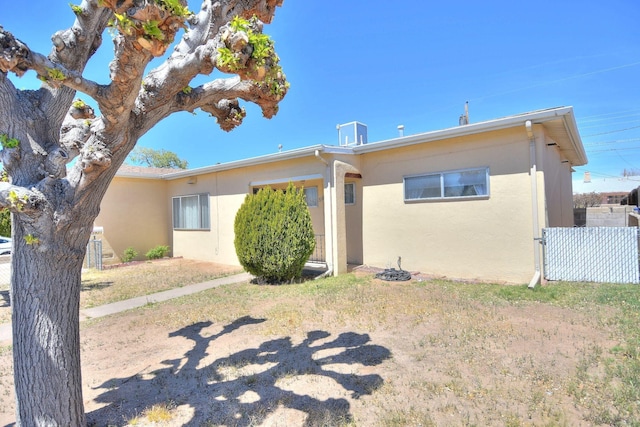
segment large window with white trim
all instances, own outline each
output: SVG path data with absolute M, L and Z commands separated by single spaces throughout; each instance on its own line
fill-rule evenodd
M 478 168 L 452 171 L 410 176 L 404 177 L 404 197 L 405 201 L 480 198 L 485 198 L 489 196 L 489 167 Z
M 210 229 L 209 199 L 209 194 L 198 194 L 194 195 L 182 196 L 172 198 L 173 210 L 173 228 L 181 230 L 206 230 Z

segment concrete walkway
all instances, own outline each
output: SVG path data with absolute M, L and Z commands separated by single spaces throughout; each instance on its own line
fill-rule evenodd
M 80 321 L 102 317 L 132 309 L 140 307 L 150 303 L 156 303 L 200 292 L 209 289 L 221 286 L 235 283 L 239 283 L 251 280 L 254 277 L 248 273 L 243 273 L 235 275 L 228 276 L 201 283 L 176 288 L 165 291 L 100 306 L 86 309 L 80 309 Z M 10 344 L 12 340 L 12 328 L 10 323 L 0 325 L 0 342 L 4 345 Z

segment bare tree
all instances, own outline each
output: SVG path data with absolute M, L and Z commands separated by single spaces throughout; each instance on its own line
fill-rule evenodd
M 595 207 L 599 206 L 602 202 L 602 196 L 600 193 L 592 192 L 591 193 L 573 194 L 573 200 L 574 208 L 582 208 Z
M 53 34 L 53 49 L 48 56 L 35 52 L 0 26 L 0 158 L 9 179 L 0 184 L 0 206 L 12 210 L 14 246 L 11 285 L 14 366 L 18 426 L 82 426 L 86 424 L 81 385 L 79 335 L 79 304 L 82 263 L 87 243 L 104 194 L 119 167 L 142 135 L 171 113 L 201 109 L 213 115 L 222 129 L 229 131 L 240 124 L 246 114 L 238 99 L 258 104 L 267 119 L 273 116 L 288 87 L 271 39 L 262 33 L 263 23 L 269 23 L 283 0 L 204 0 L 198 13 L 188 12 L 186 0 L 83 0 L 79 6 L 71 5 L 76 18 L 71 28 Z M 107 84 L 92 81 L 82 73 L 88 60 L 102 44 L 102 34 L 111 25 L 115 50 Z M 32 69 L 44 83 L 39 90 L 18 90 L 8 78 L 9 71 L 21 76 Z M 194 76 L 211 74 L 215 69 L 234 76 L 218 78 L 197 87 L 189 86 Z M 181 37 L 163 63 L 145 74 L 145 69 L 152 59 L 163 55 L 177 36 Z M 97 102 L 99 116 L 87 103 L 75 98 L 79 91 Z M 66 167 L 72 159 L 77 159 L 71 168 Z
M 626 177 L 631 177 L 640 176 L 640 168 L 632 168 L 628 169 L 624 168 L 621 174 L 621 176 Z

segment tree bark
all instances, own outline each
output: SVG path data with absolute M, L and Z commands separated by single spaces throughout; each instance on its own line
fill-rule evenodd
M 18 426 L 84 426 L 86 422 L 83 408 L 79 335 L 79 308 L 82 264 L 88 240 L 103 197 L 112 179 L 139 138 L 162 119 L 178 111 L 193 111 L 198 108 L 211 114 L 223 130 L 228 131 L 241 124 L 246 114 L 239 104 L 240 99 L 259 105 L 267 119 L 276 114 L 278 105 L 287 92 L 288 85 L 270 38 L 260 37 L 263 22 L 269 23 L 282 0 L 203 0 L 200 11 L 194 14 L 182 9 L 188 2 L 97 0 L 84 0 L 72 9 L 77 17 L 72 27 L 52 35 L 54 50 L 47 56 L 35 52 L 0 26 L 0 159 L 7 179 L 0 179 L 0 206 L 13 212 L 13 251 L 11 289 L 17 422 Z M 101 35 L 110 21 L 114 29 L 114 59 L 110 65 L 110 83 L 102 85 L 85 78 L 82 73 L 87 62 L 102 43 Z M 38 91 L 19 91 L 6 76 L 10 72 L 20 76 L 29 70 L 34 70 L 45 83 Z M 181 28 L 187 28 L 191 29 L 176 43 L 174 52 L 158 67 L 145 74 L 151 59 L 164 54 Z M 212 73 L 214 69 L 239 76 L 234 78 L 218 78 L 197 87 L 189 86 L 195 77 Z M 96 117 L 92 108 L 80 100 L 74 100 L 78 90 L 97 102 L 101 117 Z M 157 28 L 148 28 L 152 21 Z M 224 51 L 226 60 L 219 59 Z
M 42 250 L 42 242 L 27 244 L 23 229 L 18 225 L 14 230 L 14 250 L 12 262 L 12 284 L 11 288 L 13 339 L 13 354 L 18 426 L 82 426 L 86 424 L 83 406 L 80 361 L 79 326 L 79 305 L 83 256 L 78 247 L 66 247 L 60 244 L 52 251 Z M 88 240 L 88 233 L 83 233 L 77 240 Z

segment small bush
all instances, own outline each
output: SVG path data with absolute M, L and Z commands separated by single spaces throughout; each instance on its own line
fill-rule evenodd
M 126 263 L 130 262 L 136 258 L 138 254 L 138 253 L 133 247 L 130 247 L 126 248 L 122 257 L 122 262 Z
M 150 260 L 163 258 L 164 257 L 168 254 L 169 250 L 169 246 L 159 245 L 149 250 L 146 254 L 146 258 Z
M 274 191 L 268 187 L 261 189 L 256 195 L 248 194 L 236 215 L 234 226 L 235 235 L 234 244 L 239 261 L 246 271 L 269 283 L 283 283 L 300 277 L 305 263 L 315 248 L 315 239 L 310 214 L 301 189 L 296 189 L 291 182 L 286 191 L 279 190 Z

